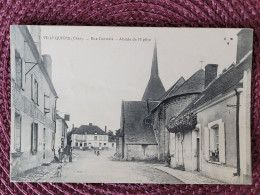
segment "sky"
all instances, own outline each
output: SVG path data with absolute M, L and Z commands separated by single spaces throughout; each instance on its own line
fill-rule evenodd
M 91 123 L 98 126 L 103 130 L 106 124 L 108 130 L 114 131 L 120 128 L 121 105 L 122 101 L 140 101 L 149 80 L 154 46 L 156 38 L 157 46 L 159 75 L 166 90 L 168 89 L 182 76 L 187 79 L 198 70 L 205 67 L 206 64 L 218 64 L 218 74 L 235 62 L 237 42 L 237 35 L 240 29 L 222 29 L 182 28 L 119 27 L 48 26 L 41 26 L 42 54 L 49 54 L 52 58 L 52 81 L 59 97 L 57 104 L 57 110 L 60 115 L 70 114 L 69 128 L 74 124 L 77 128 L 78 126 Z

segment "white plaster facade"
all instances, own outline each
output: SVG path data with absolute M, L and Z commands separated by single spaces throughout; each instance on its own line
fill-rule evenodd
M 11 174 L 15 174 L 20 172 L 40 165 L 45 162 L 50 162 L 53 158 L 54 139 L 55 127 L 55 115 L 57 95 L 46 70 L 44 67 L 41 55 L 37 49 L 35 42 L 40 46 L 40 27 L 30 28 L 30 32 L 26 26 L 11 26 L 11 76 L 11 142 L 11 158 Z M 32 38 L 30 33 L 31 31 L 34 35 L 38 34 L 39 35 Z
M 82 149 L 85 148 L 89 149 L 93 148 L 98 149 L 106 149 L 109 147 L 108 142 L 108 135 L 103 135 L 93 134 L 95 135 L 87 134 L 88 135 L 82 134 L 72 134 L 72 147 L 74 148 L 78 148 Z

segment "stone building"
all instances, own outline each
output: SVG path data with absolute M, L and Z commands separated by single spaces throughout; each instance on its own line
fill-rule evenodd
M 155 44 L 152 62 L 151 73 L 149 81 L 142 98 L 142 101 L 122 101 L 121 114 L 121 124 L 120 131 L 117 138 L 117 152 L 123 159 L 130 160 L 140 160 L 157 159 L 158 153 L 158 145 L 152 128 L 148 122 L 145 118 L 155 106 L 159 103 L 158 99 L 165 93 L 165 90 L 160 79 L 158 70 L 157 49 L 156 42 Z
M 243 29 L 238 33 L 237 60 L 235 64 L 230 65 L 230 67 L 217 77 L 216 73 L 210 76 L 209 80 L 205 80 L 206 88 L 184 111 L 171 121 L 167 126 L 172 135 L 172 149 L 177 159 L 180 152 L 182 159 L 173 161 L 171 165 L 175 167 L 179 164 L 183 165 L 184 169 L 188 171 L 198 171 L 204 175 L 227 183 L 250 184 L 252 175 L 251 170 L 250 129 L 250 111 L 251 77 L 252 50 L 252 31 L 249 29 Z
M 92 125 L 92 123 L 89 123 L 89 125 L 81 125 L 79 128 L 75 127 L 72 130 L 71 138 L 72 144 L 71 146 L 75 149 L 108 149 L 108 137 L 107 133 L 97 126 L 96 125 Z
M 170 134 L 167 128 L 167 123 L 174 118 L 179 114 L 204 90 L 204 81 L 205 75 L 204 70 L 200 69 L 187 80 L 185 81 L 183 77 L 182 77 L 160 98 L 160 102 L 151 112 L 145 119 L 150 119 L 151 123 L 150 123 L 155 133 L 156 139 L 158 143 L 158 160 L 164 161 L 169 152 L 173 157 L 172 151 L 170 151 Z
M 56 126 L 55 141 L 55 145 L 54 149 L 55 151 L 55 155 L 59 154 L 58 153 L 59 148 L 65 148 L 67 145 L 67 134 L 68 126 L 64 118 L 63 118 L 57 114 L 56 115 Z
M 50 55 L 41 56 L 41 44 L 40 27 L 32 26 L 11 26 L 10 30 L 11 42 L 10 56 L 11 60 L 11 116 L 11 158 L 10 156 L 11 176 L 20 172 L 34 167 L 39 166 L 43 163 L 49 162 L 53 159 L 54 155 L 53 151 L 54 147 L 55 121 L 56 109 L 56 101 L 58 97 L 53 85 L 51 78 L 52 64 Z

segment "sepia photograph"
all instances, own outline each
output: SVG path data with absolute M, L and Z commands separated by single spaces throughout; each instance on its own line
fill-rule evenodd
M 181 28 L 65 26 L 10 25 L 11 96 L 11 134 L 10 157 L 10 182 L 55 182 L 78 183 L 144 183 L 167 184 L 238 184 L 247 185 L 252 184 L 251 135 L 251 77 L 253 30 L 244 28 Z

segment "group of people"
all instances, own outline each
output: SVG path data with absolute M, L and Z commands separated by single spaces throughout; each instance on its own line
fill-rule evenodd
M 65 148 L 61 146 L 58 151 L 59 155 L 59 162 L 67 162 L 67 158 L 69 157 L 69 162 L 72 162 L 72 146 L 71 148 L 68 144 Z
M 94 150 L 94 155 L 95 153 L 98 157 L 100 155 L 100 151 L 98 150 Z

